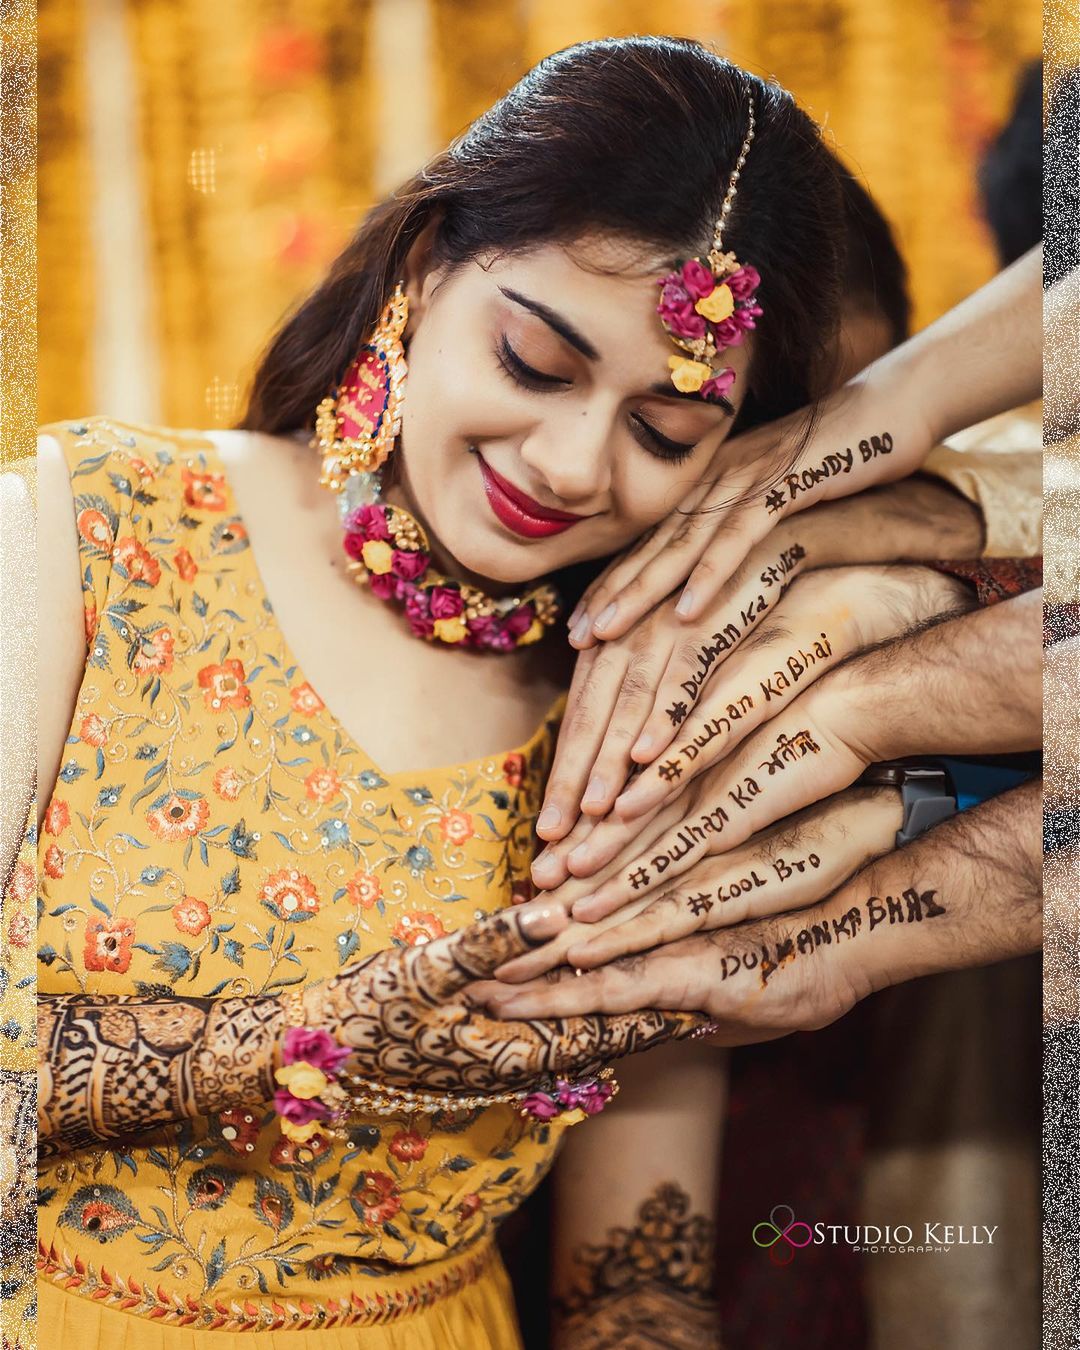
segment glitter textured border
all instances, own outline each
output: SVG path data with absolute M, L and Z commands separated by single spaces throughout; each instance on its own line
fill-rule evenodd
M 1080 1030 L 1077 1015 L 1080 997 L 1080 737 L 1080 642 L 1073 638 L 1066 662 L 1051 655 L 1045 689 L 1044 724 L 1071 727 L 1062 763 L 1048 767 L 1047 799 L 1069 806 L 1047 815 L 1045 880 L 1043 1086 L 1043 1350 L 1076 1350 L 1080 1345 Z M 1045 106 L 1050 117 L 1045 144 L 1043 191 L 1045 236 L 1044 265 L 1047 281 L 1064 276 L 1080 263 L 1080 0 L 1046 0 L 1044 11 Z M 1045 497 L 1046 571 L 1056 579 L 1048 590 L 1048 631 L 1072 632 L 1080 603 L 1080 582 L 1075 567 L 1079 529 L 1076 492 L 1055 490 L 1052 478 Z M 1075 366 L 1080 345 L 1080 313 L 1045 328 L 1044 365 L 1048 389 L 1056 386 L 1060 371 Z M 1046 418 L 1043 443 L 1048 447 L 1060 439 L 1065 429 Z M 1070 463 L 1077 463 L 1080 439 L 1073 435 Z
M 0 243 L 3 259 L 0 293 L 3 327 L 0 337 L 0 468 L 31 457 L 36 413 L 36 171 L 36 77 L 35 6 L 25 0 L 5 0 L 0 11 Z M 1044 1345 L 1050 1350 L 1080 1347 L 1080 1306 L 1078 1288 L 1080 1241 L 1080 1093 L 1080 1027 L 1073 1021 L 1048 1026 L 1045 1035 L 1044 1076 L 1044 1208 L 1045 1222 Z M 33 1350 L 35 1342 L 13 1284 L 23 1257 L 32 1261 L 32 1237 L 15 1221 L 21 1216 L 5 1211 L 0 1216 L 0 1332 L 5 1350 Z M 1080 7 L 1075 0 L 1047 0 L 1045 50 L 1048 83 L 1080 54 Z M 1064 980 L 1077 988 L 1076 927 L 1067 928 L 1064 942 L 1049 941 L 1045 953 L 1045 983 Z M 33 1099 L 17 1086 L 27 1078 L 0 1058 L 0 1083 L 16 1086 L 14 1104 L 0 1099 L 0 1147 L 4 1147 Z M 1074 845 L 1056 853 L 1047 870 L 1048 880 L 1071 892 L 1074 914 L 1080 895 L 1080 855 Z M 1050 540 L 1075 537 L 1080 527 L 1074 515 L 1051 498 L 1047 503 L 1047 532 Z M 1059 238 L 1048 237 L 1047 248 L 1076 251 L 1080 219 L 1059 219 Z M 1046 332 L 1046 360 L 1076 345 L 1076 332 Z M 1080 166 L 1075 158 L 1066 164 L 1047 162 L 1047 203 L 1053 201 L 1053 175 L 1069 174 L 1076 183 Z M 4 632 L 19 617 L 0 612 Z M 1048 720 L 1059 714 L 1048 696 L 1045 713 Z M 1051 266 L 1061 266 L 1062 257 L 1048 257 Z M 0 537 L 0 568 L 4 561 L 4 541 Z M 1048 442 L 1055 428 L 1047 427 Z
M 0 10 L 0 297 L 0 469 L 17 474 L 12 497 L 29 518 L 17 545 L 0 533 L 0 634 L 21 659 L 32 658 L 36 631 L 35 607 L 22 604 L 16 614 L 7 580 L 14 573 L 13 558 L 19 553 L 25 592 L 25 557 L 33 558 L 33 503 L 36 499 L 35 437 L 37 389 L 36 164 L 36 8 L 26 0 L 5 0 Z M 0 944 L 0 1336 L 5 1350 L 36 1350 L 34 1303 L 36 1096 L 33 1043 L 32 911 L 34 887 L 34 840 L 24 837 L 9 876 L 0 877 L 4 898 Z M 3 768 L 20 776 L 33 772 L 33 728 L 27 728 L 26 742 L 5 751 L 12 759 Z M 16 909 L 20 916 L 15 950 L 9 940 Z M 36 814 L 32 800 L 28 809 L 31 832 Z

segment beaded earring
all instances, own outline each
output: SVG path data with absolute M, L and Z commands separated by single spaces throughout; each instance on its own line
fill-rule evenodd
M 319 403 L 316 413 L 316 433 L 311 445 L 323 454 L 319 483 L 338 495 L 349 575 L 379 598 L 402 606 L 413 635 L 462 647 L 505 652 L 538 641 L 553 624 L 559 611 L 559 598 L 551 584 L 539 583 L 518 596 L 493 598 L 471 585 L 444 576 L 432 566 L 430 544 L 422 524 L 403 508 L 382 501 L 382 469 L 400 433 L 407 370 L 402 338 L 408 319 L 408 303 L 403 284 L 398 282 L 369 342 L 365 344 L 336 389 Z
M 316 441 L 323 457 L 320 483 L 340 493 L 351 473 L 372 473 L 379 469 L 393 450 L 400 429 L 407 370 L 402 336 L 408 320 L 408 300 L 400 280 L 383 310 L 373 335 L 349 368 L 337 389 L 319 403 L 316 414 Z

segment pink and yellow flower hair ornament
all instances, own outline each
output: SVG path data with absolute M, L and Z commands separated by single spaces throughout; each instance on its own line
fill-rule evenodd
M 736 379 L 734 370 L 718 363 L 722 352 L 743 342 L 746 333 L 754 329 L 762 310 L 755 297 L 761 276 L 752 265 L 740 262 L 733 253 L 723 251 L 722 237 L 735 197 L 738 183 L 755 131 L 754 105 L 750 98 L 748 131 L 739 152 L 715 227 L 712 247 L 705 258 L 693 257 L 660 279 L 661 295 L 657 310 L 667 334 L 685 354 L 669 358 L 672 383 L 682 393 L 699 393 L 704 399 L 718 401 L 726 397 Z

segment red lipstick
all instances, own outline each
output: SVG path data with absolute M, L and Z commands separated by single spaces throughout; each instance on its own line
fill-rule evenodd
M 587 517 L 545 507 L 495 472 L 477 451 L 477 457 L 488 502 L 496 518 L 514 533 L 526 538 L 540 538 L 557 535 Z

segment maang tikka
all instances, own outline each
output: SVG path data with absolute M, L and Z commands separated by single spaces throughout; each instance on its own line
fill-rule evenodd
M 408 300 L 402 283 L 398 282 L 368 343 L 364 345 L 335 390 L 318 404 L 315 433 L 311 445 L 323 455 L 319 483 L 338 495 L 349 574 L 379 598 L 401 604 L 415 636 L 459 646 L 504 652 L 538 640 L 557 618 L 559 605 L 555 588 L 543 583 L 519 597 L 490 597 L 476 587 L 447 578 L 431 566 L 430 545 L 422 525 L 405 509 L 381 501 L 383 466 L 396 445 L 400 431 L 407 372 L 403 338 L 408 319 Z
M 762 311 L 755 298 L 762 277 L 753 266 L 740 262 L 733 253 L 723 251 L 723 235 L 736 195 L 739 181 L 755 132 L 754 100 L 751 93 L 748 108 L 748 130 L 739 151 L 715 225 L 712 246 L 705 258 L 695 257 L 680 264 L 679 268 L 658 280 L 662 290 L 657 312 L 669 336 L 687 355 L 668 358 L 672 382 L 681 393 L 699 393 L 703 399 L 718 401 L 725 397 L 735 381 L 735 370 L 718 364 L 718 358 L 728 348 L 741 344 Z

